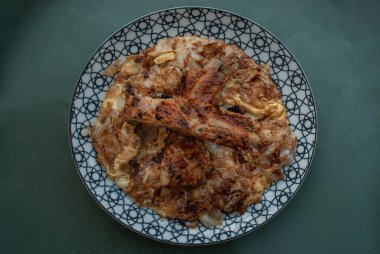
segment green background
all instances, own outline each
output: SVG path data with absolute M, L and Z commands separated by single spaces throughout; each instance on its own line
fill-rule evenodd
M 13 0 L 0 3 L 0 166 L 0 253 L 167 253 L 288 253 L 380 253 L 380 167 L 376 156 L 380 156 L 380 27 L 380 1 L 299 1 L 295 0 L 261 1 L 236 0 L 228 1 L 128 1 L 124 0 L 114 1 L 37 1 Z M 77 79 L 88 59 L 101 42 L 121 26 L 145 14 L 164 8 L 183 5 L 206 5 L 232 11 L 252 19 L 267 28 L 285 43 L 298 59 L 311 83 L 317 104 L 319 127 L 317 147 L 310 173 L 299 192 L 286 208 L 267 225 L 241 238 L 220 245 L 201 247 L 177 247 L 147 239 L 123 227 L 106 214 L 90 196 L 79 178 L 71 157 L 68 136 L 68 121 L 70 100 Z

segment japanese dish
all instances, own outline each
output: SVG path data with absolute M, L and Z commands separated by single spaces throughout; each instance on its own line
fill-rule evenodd
M 221 224 L 225 213 L 244 213 L 249 206 L 259 202 L 266 189 L 274 182 L 283 178 L 282 168 L 293 162 L 297 141 L 289 126 L 286 110 L 281 100 L 281 93 L 272 79 L 267 65 L 259 65 L 235 45 L 230 45 L 220 41 L 193 36 L 162 39 L 155 45 L 109 66 L 105 74 L 113 77 L 113 81 L 99 110 L 97 119 L 90 128 L 90 133 L 99 163 L 104 167 L 110 177 L 139 205 L 153 210 L 162 217 L 183 221 L 189 227 L 196 226 L 199 222 L 209 227 Z

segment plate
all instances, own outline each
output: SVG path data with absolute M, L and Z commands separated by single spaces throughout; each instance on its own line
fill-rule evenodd
M 230 12 L 211 8 L 195 7 L 181 7 L 158 11 L 137 19 L 118 30 L 99 47 L 88 62 L 80 76 L 73 95 L 71 104 L 69 130 L 72 153 L 79 174 L 91 195 L 106 212 L 121 224 L 134 231 L 150 238 L 169 243 L 194 245 L 199 244 L 211 244 L 233 239 L 253 231 L 267 222 L 282 210 L 295 194 L 308 173 L 315 149 L 317 128 L 316 113 L 313 95 L 307 79 L 297 60 L 290 52 L 276 37 L 263 27 L 248 19 Z M 231 44 L 236 44 L 257 62 L 262 64 L 267 63 L 271 66 L 271 74 L 282 93 L 282 99 L 287 111 L 291 127 L 298 140 L 294 164 L 284 168 L 285 179 L 271 185 L 264 195 L 261 202 L 252 206 L 242 215 L 227 215 L 222 226 L 207 228 L 201 225 L 196 228 L 188 228 L 181 225 L 178 221 L 162 219 L 154 212 L 147 208 L 142 208 L 135 204 L 107 175 L 96 160 L 96 154 L 86 130 L 95 119 L 105 94 L 112 82 L 111 78 L 105 76 L 101 73 L 115 60 L 136 53 L 156 43 L 160 39 L 166 37 L 185 36 L 196 35 L 213 39 L 219 39 Z

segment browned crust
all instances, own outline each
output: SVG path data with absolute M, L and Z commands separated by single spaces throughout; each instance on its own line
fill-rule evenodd
M 193 103 L 180 98 L 160 99 L 156 99 L 145 96 L 133 95 L 127 92 L 126 97 L 126 105 L 124 115 L 127 120 L 157 127 L 167 127 L 186 135 L 192 136 L 218 144 L 224 145 L 230 147 L 248 148 L 252 146 L 257 146 L 258 140 L 258 136 L 253 133 L 254 126 L 250 118 L 243 115 L 232 113 L 222 114 L 215 108 L 207 104 Z

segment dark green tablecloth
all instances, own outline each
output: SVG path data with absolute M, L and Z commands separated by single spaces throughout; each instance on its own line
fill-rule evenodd
M 318 109 L 319 131 L 317 149 L 311 170 L 300 191 L 284 211 L 268 224 L 256 231 L 236 240 L 214 246 L 190 248 L 167 245 L 144 238 L 123 227 L 106 214 L 90 196 L 79 178 L 70 154 L 68 131 L 69 104 L 76 81 L 84 65 L 99 44 L 118 28 L 141 15 L 164 8 L 183 5 L 203 5 L 203 1 L 70 1 L 38 1 L 15 0 L 1 2 L 0 7 L 0 159 L 0 253 L 167 253 L 223 253 L 380 253 L 380 167 L 376 156 L 380 156 L 380 27 L 380 1 L 299 1 L 295 0 L 281 1 L 209 1 L 207 5 L 229 10 L 250 18 L 266 27 L 283 41 L 296 56 L 307 74 L 313 89 Z

